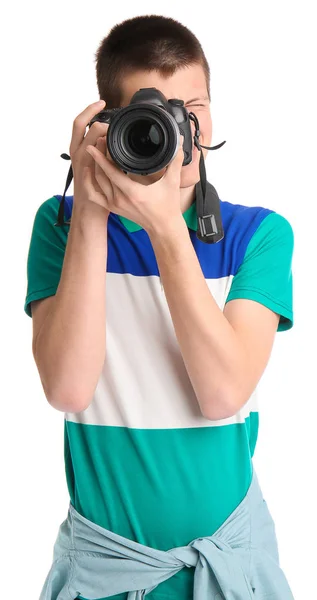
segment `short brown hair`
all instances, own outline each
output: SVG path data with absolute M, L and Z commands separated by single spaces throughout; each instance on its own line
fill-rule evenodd
M 97 82 L 100 99 L 106 100 L 107 108 L 120 107 L 121 99 L 120 82 L 123 76 L 136 70 L 156 70 L 163 76 L 171 76 L 177 69 L 194 64 L 201 64 L 205 74 L 208 93 L 210 100 L 210 69 L 201 45 L 197 38 L 189 29 L 179 22 L 171 18 L 157 15 L 144 15 L 126 20 L 114 26 L 109 33 L 101 42 L 95 54 Z

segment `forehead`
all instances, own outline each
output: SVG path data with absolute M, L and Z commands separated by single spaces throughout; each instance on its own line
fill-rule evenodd
M 201 65 L 190 65 L 190 66 L 179 69 L 172 75 L 165 77 L 161 75 L 158 71 L 135 71 L 124 76 L 121 83 L 122 97 L 122 105 L 128 104 L 133 94 L 141 88 L 150 87 L 155 87 L 161 91 L 167 99 L 172 98 L 178 98 L 183 99 L 185 103 L 192 98 L 202 98 L 207 96 L 207 86 L 204 71 Z

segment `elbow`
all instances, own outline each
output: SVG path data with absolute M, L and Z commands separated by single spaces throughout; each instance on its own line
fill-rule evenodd
M 76 401 L 65 399 L 61 397 L 47 397 L 48 403 L 55 409 L 60 411 L 64 413 L 79 413 L 87 409 L 90 403 L 80 403 Z
M 74 389 L 71 393 L 66 393 L 65 390 L 59 390 L 55 389 L 54 391 L 49 391 L 45 392 L 45 394 L 49 404 L 55 409 L 65 413 L 78 413 L 83 411 L 87 409 L 91 403 L 92 397 L 87 400 L 87 394 L 84 398 L 82 394 L 76 394 Z
M 202 413 L 205 418 L 212 421 L 216 420 L 220 420 L 227 419 L 232 417 L 239 411 L 241 407 L 239 403 L 235 401 L 233 394 L 223 393 L 222 395 L 216 398 L 214 397 L 210 397 L 201 404 L 202 408 Z
M 59 381 L 56 385 L 56 377 L 54 377 L 54 386 L 46 377 L 38 362 L 35 358 L 43 390 L 48 403 L 55 409 L 65 413 L 78 413 L 88 408 L 93 398 L 95 389 L 84 392 L 82 385 L 80 389 L 74 385 L 70 388 L 69 377 L 67 383 Z

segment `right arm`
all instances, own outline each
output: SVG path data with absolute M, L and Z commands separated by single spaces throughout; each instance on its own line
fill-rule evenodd
M 74 196 L 70 226 L 57 288 L 54 296 L 32 301 L 33 335 L 33 353 L 46 397 L 53 407 L 63 412 L 79 412 L 87 408 L 93 397 L 105 359 L 106 341 L 105 290 L 107 262 L 107 228 L 109 213 L 105 197 L 94 176 L 94 160 L 85 150 L 88 144 L 97 145 L 99 150 L 106 152 L 106 133 L 109 125 L 96 121 L 85 136 L 86 125 L 101 108 L 100 104 L 93 103 L 74 119 L 70 151 L 74 180 Z M 38 247 L 34 246 L 33 257 L 36 265 L 29 267 L 40 273 L 43 284 L 48 271 L 54 264 L 50 252 L 56 252 L 61 243 L 53 226 L 47 235 L 52 235 L 51 244 L 42 247 L 45 232 L 39 231 L 36 236 L 41 240 Z M 49 256 L 49 260 L 43 264 L 41 250 Z
M 105 289 L 107 257 L 107 227 L 108 215 L 102 207 L 90 201 L 87 206 L 76 207 L 75 198 L 61 277 L 55 296 L 49 298 L 50 306 L 39 330 L 33 338 L 33 353 L 47 400 L 56 409 L 65 412 L 79 412 L 87 408 L 92 399 L 105 360 L 106 342 Z M 37 309 L 42 300 L 32 303 L 32 313 L 35 325 L 37 321 Z

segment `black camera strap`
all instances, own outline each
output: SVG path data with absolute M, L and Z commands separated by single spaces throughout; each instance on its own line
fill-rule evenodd
M 60 203 L 58 214 L 57 221 L 54 225 L 57 226 L 70 225 L 70 218 L 68 221 L 64 221 L 64 212 L 65 198 L 66 192 L 72 180 L 73 176 L 73 174 L 72 165 L 71 165 L 68 173 L 64 191 L 63 194 L 62 199 Z M 71 158 L 68 154 L 64 153 L 60 155 L 63 159 L 70 160 L 71 160 Z
M 195 187 L 197 222 L 197 230 L 196 234 L 198 239 L 205 243 L 212 244 L 219 242 L 224 236 L 223 226 L 222 222 L 219 197 L 214 186 L 207 181 L 206 174 L 205 163 L 202 148 L 213 150 L 220 148 L 227 142 L 225 141 L 215 146 L 211 147 L 204 146 L 199 143 L 200 132 L 198 119 L 194 113 L 190 112 L 189 117 L 195 124 L 194 144 L 200 152 L 200 160 L 199 164 L 200 180 Z
M 224 145 L 225 141 L 215 146 L 211 147 L 204 146 L 199 143 L 200 132 L 198 119 L 194 113 L 190 112 L 189 117 L 195 124 L 194 144 L 200 152 L 200 160 L 199 164 L 200 180 L 195 187 L 197 222 L 197 230 L 196 234 L 198 239 L 205 243 L 211 244 L 216 243 L 221 240 L 224 236 L 221 214 L 219 197 L 214 186 L 207 181 L 206 174 L 205 163 L 202 148 L 213 150 L 217 149 Z M 65 196 L 73 177 L 73 173 L 72 166 L 70 166 L 61 202 L 59 208 L 56 226 L 70 225 L 70 219 L 64 222 L 64 216 Z M 60 156 L 66 160 L 72 160 L 68 154 L 64 153 Z

